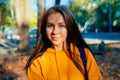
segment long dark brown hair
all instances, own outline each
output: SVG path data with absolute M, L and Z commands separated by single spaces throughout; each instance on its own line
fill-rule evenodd
M 38 33 L 42 34 L 38 37 L 38 42 L 36 46 L 34 51 L 33 52 L 31 56 L 28 60 L 27 65 L 26 63 L 25 69 L 27 69 L 33 61 L 34 60 L 38 57 L 41 56 L 48 47 L 51 47 L 52 44 L 51 43 L 48 39 L 46 33 L 46 25 L 47 19 L 49 15 L 57 12 L 61 14 L 63 17 L 66 24 L 67 29 L 68 33 L 67 38 L 66 42 L 67 40 L 68 50 L 69 54 L 71 59 L 79 70 L 82 72 L 82 68 L 81 67 L 78 63 L 78 61 L 77 63 L 73 57 L 72 58 L 72 53 L 70 47 L 70 43 L 71 43 L 77 46 L 78 47 L 84 47 L 89 48 L 88 45 L 87 45 L 82 37 L 82 36 L 78 28 L 78 26 L 70 10 L 64 6 L 60 5 L 55 5 L 57 6 L 54 6 L 48 9 L 44 14 L 41 22 L 41 26 L 38 27 L 41 28 L 37 31 L 41 31 Z

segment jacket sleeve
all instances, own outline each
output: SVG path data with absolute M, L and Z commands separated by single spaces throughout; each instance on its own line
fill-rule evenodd
M 27 71 L 27 74 L 28 80 L 44 80 L 44 78 L 42 72 L 41 66 L 39 61 L 35 60 L 29 67 Z
M 86 50 L 85 54 L 86 53 L 87 64 L 88 78 L 90 80 L 102 80 L 102 76 L 98 65 L 97 64 L 97 63 L 90 50 L 86 49 L 85 52 Z

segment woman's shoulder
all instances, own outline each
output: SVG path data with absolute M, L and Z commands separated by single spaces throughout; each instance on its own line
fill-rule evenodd
M 48 49 L 43 52 L 38 54 L 43 54 L 39 56 L 32 62 L 37 62 L 38 63 L 46 61 L 48 59 L 50 51 L 49 53 L 49 49 Z
M 86 53 L 91 53 L 90 49 L 85 47 L 84 50 Z
M 77 52 L 78 50 L 80 54 L 76 54 L 80 56 L 81 54 L 85 54 L 86 58 L 87 58 L 92 55 L 92 53 L 90 49 L 86 47 L 80 49 L 83 49 L 84 53 L 82 52 L 81 51 L 78 47 L 77 50 Z
M 92 52 L 89 48 L 84 48 L 85 53 L 87 60 L 89 58 L 90 59 L 94 59 L 94 56 Z
M 43 52 L 45 53 L 42 53 L 43 54 L 39 56 L 32 62 L 40 62 L 45 60 L 46 58 L 46 54 L 44 54 L 47 52 Z

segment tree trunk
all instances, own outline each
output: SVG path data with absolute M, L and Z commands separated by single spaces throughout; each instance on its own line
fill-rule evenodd
M 38 28 L 37 41 L 39 37 L 40 39 L 40 31 L 41 19 L 43 15 L 44 11 L 44 0 L 39 0 L 38 3 L 39 4 L 38 9 L 39 7 L 38 12 Z
M 15 0 L 14 4 L 15 2 L 14 6 L 15 4 L 15 8 L 16 18 L 18 31 L 20 38 L 20 43 L 18 47 L 18 51 L 20 51 L 24 52 L 30 50 L 28 49 L 29 47 L 29 12 L 30 14 L 29 10 L 29 6 L 30 2 L 29 4 L 30 1 L 24 0 L 24 14 L 21 9 L 20 0 Z
M 60 4 L 60 0 L 55 0 L 55 5 L 59 5 Z
M 0 11 L 0 25 L 2 21 L 2 17 L 1 16 L 2 16 L 2 12 Z

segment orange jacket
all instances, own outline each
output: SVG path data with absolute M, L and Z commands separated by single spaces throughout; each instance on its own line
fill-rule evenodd
M 84 76 L 78 69 L 74 64 L 72 60 L 67 56 L 66 51 L 66 50 L 61 51 L 57 51 L 51 48 L 49 48 L 43 53 L 44 54 L 33 61 L 33 62 L 28 69 L 27 73 L 28 79 L 29 80 L 84 80 Z M 88 79 L 91 80 L 102 80 L 102 77 L 98 66 L 95 60 L 90 51 L 86 48 L 83 50 L 85 50 L 87 62 Z M 81 61 L 79 51 L 76 47 L 75 50 L 75 57 L 76 59 L 79 63 L 84 70 L 84 68 L 82 63 L 82 59 Z

